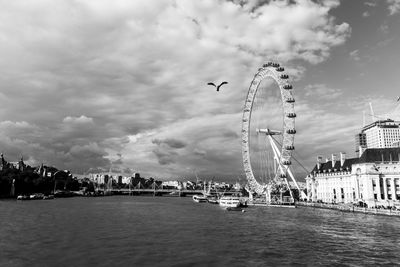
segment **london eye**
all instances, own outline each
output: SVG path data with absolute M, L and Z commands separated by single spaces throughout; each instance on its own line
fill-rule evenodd
M 269 62 L 261 67 L 255 75 L 249 87 L 244 107 L 242 121 L 242 152 L 244 169 L 250 191 L 260 195 L 270 196 L 271 189 L 277 186 L 282 188 L 286 187 L 293 198 L 290 188 L 292 183 L 299 191 L 302 198 L 306 195 L 301 191 L 296 181 L 290 168 L 292 153 L 295 149 L 294 144 L 294 137 L 296 133 L 295 124 L 296 114 L 294 108 L 295 100 L 292 93 L 293 87 L 289 81 L 289 77 L 284 68 L 275 62 Z M 270 87 L 277 86 L 279 90 L 269 90 Z M 263 81 L 269 82 L 269 87 L 264 86 Z M 291 184 L 288 180 L 288 178 L 292 180 Z

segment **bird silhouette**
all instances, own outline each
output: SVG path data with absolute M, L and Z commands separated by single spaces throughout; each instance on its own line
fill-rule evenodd
M 210 85 L 216 87 L 216 91 L 219 91 L 220 87 L 225 84 L 227 84 L 229 83 L 225 81 L 223 82 L 219 85 L 217 86 L 212 82 L 207 83 L 207 85 Z

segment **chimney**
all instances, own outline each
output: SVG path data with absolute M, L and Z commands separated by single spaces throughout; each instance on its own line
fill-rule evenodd
M 342 168 L 346 159 L 346 153 L 342 152 L 340 152 L 340 159 L 341 165 L 340 165 Z
M 364 151 L 364 150 L 363 146 L 359 146 L 359 157 L 360 159 L 362 155 Z
M 322 156 L 317 156 L 317 170 L 319 170 L 321 168 Z
M 335 154 L 331 154 L 333 155 L 331 156 L 332 158 L 332 162 L 331 160 L 332 166 L 332 170 L 334 168 L 336 161 L 336 155 Z

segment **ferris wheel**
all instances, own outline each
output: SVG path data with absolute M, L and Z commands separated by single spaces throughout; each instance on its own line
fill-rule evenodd
M 244 106 L 242 122 L 242 150 L 244 169 L 247 178 L 250 191 L 254 192 L 260 195 L 267 194 L 269 185 L 265 183 L 258 182 L 255 177 L 252 166 L 252 163 L 250 139 L 255 137 L 251 135 L 250 129 L 256 130 L 257 134 L 266 136 L 269 142 L 269 147 L 273 153 L 275 172 L 271 180 L 275 182 L 280 181 L 284 181 L 289 188 L 288 176 L 290 177 L 303 198 L 306 195 L 300 189 L 290 169 L 292 153 L 294 149 L 295 122 L 296 114 L 294 110 L 294 105 L 295 101 L 292 92 L 293 88 L 289 81 L 289 76 L 279 64 L 274 62 L 269 62 L 263 65 L 255 75 L 250 85 Z M 282 122 L 279 129 L 273 129 L 266 125 L 262 128 L 260 127 L 255 128 L 252 121 L 252 117 L 254 117 L 254 107 L 257 96 L 261 94 L 260 83 L 266 78 L 270 78 L 277 83 L 280 92 L 279 99 L 282 108 L 279 114 L 273 116 L 279 118 Z M 280 136 L 280 142 L 277 141 L 276 136 Z

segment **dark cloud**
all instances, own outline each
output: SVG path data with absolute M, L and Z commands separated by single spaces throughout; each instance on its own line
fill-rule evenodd
M 175 163 L 175 158 L 177 154 L 176 152 L 170 151 L 163 151 L 159 149 L 157 149 L 153 150 L 153 152 L 156 156 L 160 165 L 166 165 L 170 164 Z
M 225 130 L 222 134 L 224 137 L 229 138 L 239 138 L 239 134 L 237 132 L 228 130 L 226 132 Z
M 196 155 L 198 155 L 204 157 L 206 156 L 207 152 L 203 150 L 197 149 L 198 148 L 194 149 L 193 153 Z
M 154 144 L 160 145 L 165 144 L 172 148 L 174 148 L 178 149 L 186 147 L 186 143 L 180 140 L 175 139 L 171 138 L 168 138 L 164 139 L 153 139 L 152 142 Z

